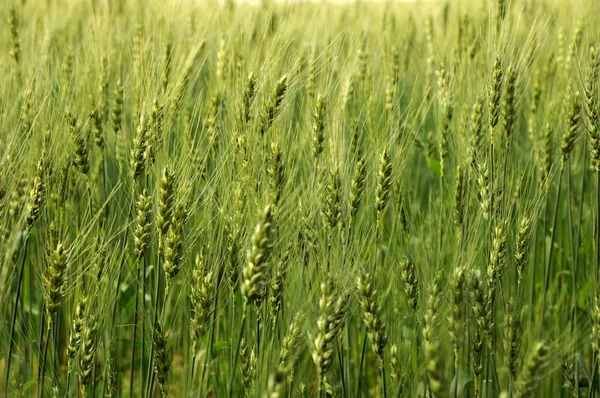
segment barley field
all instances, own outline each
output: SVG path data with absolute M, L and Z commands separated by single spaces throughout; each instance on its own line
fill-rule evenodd
M 393 2 L 244 2 L 108 0 L 5 0 L 0 13 L 0 173 L 0 397 L 442 397 L 600 397 L 600 4 L 595 0 L 485 0 Z

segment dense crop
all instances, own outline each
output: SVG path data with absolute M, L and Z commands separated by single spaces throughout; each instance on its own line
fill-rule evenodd
M 13 1 L 1 8 L 0 51 L 0 379 L 0 396 L 101 397 L 109 396 L 322 397 L 477 397 L 600 396 L 600 80 L 599 76 L 600 6 L 596 1 L 448 1 L 405 3 L 213 3 L 184 1 Z

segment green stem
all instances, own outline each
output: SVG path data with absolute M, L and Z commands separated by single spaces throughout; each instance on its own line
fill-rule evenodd
M 142 306 L 141 339 L 141 355 L 140 374 L 141 380 L 140 385 L 142 389 L 145 385 L 145 374 L 144 370 L 145 358 L 145 340 L 146 300 L 146 264 L 146 255 L 144 252 L 142 271 L 141 279 L 142 283 Z
M 343 394 L 343 398 L 349 396 L 347 395 L 346 382 L 344 374 L 344 363 L 342 355 L 342 351 L 336 341 L 336 350 L 338 355 L 338 359 L 340 366 L 340 375 L 342 387 Z
M 50 322 L 47 329 L 46 338 L 44 345 L 42 360 L 39 365 L 40 367 L 39 373 L 40 373 L 39 381 L 40 389 L 40 398 L 43 398 L 44 394 L 44 383 L 47 353 L 49 344 L 51 328 L 50 329 Z
M 200 387 L 198 396 L 202 398 L 203 386 L 203 382 L 205 377 L 206 369 L 208 368 L 208 364 L 209 360 L 212 356 L 212 350 L 211 348 L 213 344 L 214 339 L 214 335 L 215 329 L 213 328 L 212 327 L 209 336 L 209 341 L 208 346 L 206 353 L 203 367 L 199 384 Z M 216 322 L 213 318 L 213 323 Z
M 118 276 L 117 280 L 115 300 L 113 305 L 112 312 L 112 325 L 116 324 L 115 323 L 117 309 L 119 292 L 122 275 L 122 271 L 125 260 L 125 254 L 126 243 L 128 235 L 128 227 L 125 231 L 125 236 L 122 242 L 121 247 L 121 258 L 118 271 Z
M 507 168 L 508 160 L 510 152 L 510 137 L 507 137 L 507 141 L 505 151 L 503 162 L 503 170 L 502 189 L 504 193 L 506 190 Z M 504 195 L 502 195 L 501 200 L 500 207 L 501 211 L 503 211 L 505 202 L 504 201 Z
M 552 268 L 552 263 L 554 250 L 553 249 L 554 241 L 556 233 L 556 229 L 560 199 L 562 180 L 562 178 L 564 167 L 561 166 L 559 173 L 559 180 L 558 185 L 557 196 L 555 204 L 554 213 L 553 224 L 551 233 L 550 248 L 547 266 L 546 269 L 545 281 L 543 297 L 543 303 L 545 306 L 547 293 L 549 286 L 550 276 Z
M 596 257 L 596 280 L 597 282 L 599 277 L 600 271 L 600 171 L 597 171 L 596 174 L 597 199 L 596 210 L 596 240 L 597 244 Z
M 359 368 L 358 380 L 357 391 L 356 397 L 359 398 L 361 393 L 361 391 L 362 371 L 366 354 L 367 337 L 367 333 L 365 332 L 363 340 L 361 356 Z
M 261 309 L 257 307 L 257 312 L 256 331 L 256 341 L 257 339 L 256 345 L 256 349 L 258 354 L 260 355 L 261 350 L 260 352 L 261 336 L 260 334 L 261 330 L 260 325 L 261 313 L 260 315 Z
M 382 396 L 383 398 L 387 398 L 386 375 L 385 370 L 385 368 L 383 362 L 383 356 L 381 359 L 380 376 L 381 376 L 382 390 Z
M 577 288 L 577 283 L 576 279 L 577 271 L 577 266 L 575 257 L 575 246 L 573 232 L 572 200 L 571 164 L 571 160 L 569 157 L 567 165 L 568 204 L 569 234 L 571 252 L 570 253 L 571 257 L 572 275 L 572 300 L 571 323 L 571 331 L 572 337 L 575 330 L 577 318 L 576 314 Z M 576 397 L 579 397 L 579 388 L 578 373 L 579 375 L 577 356 L 574 354 L 574 361 L 575 385 L 575 391 Z M 578 349 L 575 344 L 574 350 L 576 355 Z
M 455 382 L 453 394 L 454 398 L 458 398 L 458 370 L 459 366 L 458 353 L 458 346 L 455 347 L 454 362 L 454 374 Z
M 70 369 L 67 374 L 67 380 L 65 389 L 65 393 L 64 397 L 67 398 L 69 397 L 69 391 L 71 376 L 72 373 Z
M 44 396 L 43 395 L 43 390 L 42 379 L 41 375 L 42 369 L 43 341 L 44 331 L 46 329 L 45 318 L 45 304 L 43 301 L 42 306 L 40 329 L 38 348 L 38 367 L 39 365 L 38 373 L 38 377 L 37 381 L 39 388 L 40 392 L 40 397 Z
M 586 174 L 585 168 L 582 173 L 582 178 L 581 191 L 579 199 L 579 205 L 580 203 L 578 219 L 577 236 L 577 243 L 575 247 L 575 270 L 576 272 L 579 264 L 579 252 L 581 245 L 581 233 L 583 221 L 583 205 L 585 196 L 586 178 L 587 173 Z M 587 152 L 586 147 L 584 141 L 584 153 L 583 164 L 587 164 Z
M 93 364 L 92 374 L 91 383 L 91 396 L 94 397 L 95 397 L 96 385 L 96 360 L 94 357 Z
M 490 207 L 489 212 L 490 212 L 489 216 L 490 232 L 491 239 L 493 239 L 493 223 L 494 207 L 495 191 L 496 187 L 495 183 L 494 166 L 494 152 L 493 131 L 493 127 L 491 127 L 490 137 L 492 137 L 490 144 L 490 188 L 491 186 L 490 193 Z
M 102 165 L 104 193 L 105 201 L 104 209 L 105 213 L 105 219 L 103 220 L 108 220 L 110 212 L 109 208 L 108 197 L 109 196 L 108 191 L 107 160 L 107 156 L 106 158 L 104 147 L 102 149 Z
M 5 380 L 4 384 L 5 396 L 8 396 L 8 390 L 10 375 L 12 355 L 14 347 L 14 336 L 19 305 L 21 289 L 29 243 L 29 228 L 26 232 L 25 239 L 24 250 L 18 278 L 16 295 L 11 322 L 9 346 L 6 362 Z
M 136 281 L 136 285 L 135 289 L 136 295 L 134 315 L 133 333 L 132 340 L 132 351 L 131 355 L 130 376 L 130 397 L 133 397 L 134 383 L 135 360 L 136 356 L 137 325 L 138 321 L 139 299 L 139 288 L 140 272 L 140 268 L 139 263 L 137 269 Z
M 349 388 L 352 386 L 352 382 L 350 374 L 350 358 L 351 358 L 350 354 L 351 350 L 350 341 L 350 326 L 347 322 L 345 326 L 344 350 L 347 359 L 344 363 L 344 367 L 346 382 Z
M 244 304 L 244 307 L 242 321 L 238 335 L 235 352 L 234 359 L 230 372 L 231 373 L 228 390 L 228 397 L 231 398 L 233 397 L 233 389 L 239 352 L 240 347 L 244 329 L 246 321 L 246 315 L 247 311 L 246 308 L 246 304 Z
M 219 293 L 218 295 L 219 289 L 221 284 L 224 271 L 224 267 L 220 267 L 215 292 L 214 302 L 212 306 L 212 315 L 211 328 L 209 338 L 209 344 L 205 358 L 204 364 L 201 375 L 199 393 L 199 397 L 202 397 L 203 387 L 203 382 L 208 364 L 208 360 L 212 357 L 212 348 L 214 340 L 215 332 L 217 321 L 217 316 Z M 218 362 L 217 362 L 216 366 L 218 369 Z M 217 393 L 215 389 L 215 396 Z M 218 359 L 214 360 L 218 361 Z
M 492 371 L 492 374 L 494 378 L 494 382 L 496 390 L 496 391 L 500 391 L 500 387 L 499 378 L 497 373 L 497 369 L 496 364 L 495 355 L 493 351 L 490 351 L 490 355 Z
M 158 320 L 159 308 L 159 298 L 160 274 L 161 276 L 160 267 L 160 254 L 158 254 L 157 259 L 155 290 L 153 316 L 151 349 L 149 358 L 148 379 L 148 384 L 146 390 L 146 397 L 151 396 L 152 389 L 154 382 L 153 362 L 154 346 L 154 336 L 155 326 Z
M 597 357 L 595 353 L 594 355 L 592 371 L 592 376 L 590 380 L 590 388 L 588 398 L 593 398 L 595 393 L 596 388 L 595 387 L 595 383 L 597 372 Z
M 189 385 L 191 386 L 191 390 L 188 390 L 188 395 L 191 395 L 191 391 L 193 391 L 194 381 L 194 376 L 196 357 L 196 353 L 194 352 L 192 353 L 191 364 L 191 369 L 190 380 Z

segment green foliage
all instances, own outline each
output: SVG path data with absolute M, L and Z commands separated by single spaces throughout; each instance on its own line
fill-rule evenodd
M 598 48 L 600 2 L 583 0 L 569 4 L 555 0 L 324 3 L 164 1 L 7 0 L 0 29 L 0 327 L 0 396 L 249 396 L 253 397 L 332 396 L 415 397 L 590 396 L 600 351 L 600 97 Z

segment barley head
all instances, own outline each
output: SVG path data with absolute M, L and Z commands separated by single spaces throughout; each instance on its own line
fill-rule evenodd
M 593 309 L 592 310 L 592 328 L 591 332 L 592 342 L 592 347 L 597 356 L 600 354 L 600 297 L 596 297 Z
M 411 259 L 406 258 L 400 262 L 400 276 L 403 284 L 403 288 L 406 295 L 409 301 L 410 306 L 414 313 L 416 314 L 418 308 L 419 294 L 418 281 L 416 275 L 416 269 L 414 264 Z
M 117 84 L 114 95 L 115 95 L 114 102 L 112 108 L 111 118 L 112 122 L 113 130 L 115 133 L 119 133 L 122 128 L 123 101 L 124 88 L 122 83 L 120 79 L 117 82 Z
M 505 350 L 507 358 L 507 362 L 509 370 L 514 380 L 516 377 L 519 364 L 519 358 L 521 339 L 521 326 L 515 306 L 511 297 L 508 303 L 508 307 L 505 318 L 505 326 L 506 330 L 505 343 Z
M 439 284 L 440 275 L 438 273 L 435 277 L 430 289 L 430 293 L 426 305 L 426 311 L 423 320 L 423 347 L 427 372 L 429 379 L 429 383 L 431 391 L 436 394 L 441 394 L 446 390 L 444 377 L 442 373 L 443 371 L 442 359 L 440 349 L 441 344 L 439 339 L 435 338 L 434 333 L 439 325 L 439 317 L 441 297 L 441 290 Z
M 505 93 L 503 99 L 502 110 L 503 118 L 502 125 L 507 145 L 514 128 L 515 120 L 517 116 L 516 101 L 516 88 L 518 75 L 515 66 L 510 66 L 507 72 Z
M 477 159 L 481 154 L 481 150 L 483 143 L 483 99 L 478 99 L 473 106 L 470 116 L 469 129 L 470 144 L 469 151 L 469 158 L 473 167 L 477 168 Z
M 382 310 L 377 297 L 378 292 L 374 290 L 372 276 L 367 273 L 362 272 L 357 278 L 357 288 L 359 297 L 359 301 L 363 314 L 363 321 L 367 329 L 367 333 L 373 350 L 378 357 L 380 362 L 380 366 L 383 366 L 383 357 L 384 351 L 387 341 L 386 328 L 382 318 Z
M 288 88 L 288 82 L 287 75 L 283 75 L 277 82 L 263 112 L 260 128 L 260 135 L 263 136 L 271 127 L 275 118 L 280 111 L 281 106 Z
M 131 170 L 134 183 L 135 183 L 144 170 L 146 164 L 145 159 L 145 155 L 147 147 L 148 130 L 148 126 L 145 113 L 141 113 L 133 144 L 133 148 L 131 152 Z
M 364 194 L 366 178 L 366 164 L 364 158 L 360 157 L 357 161 L 355 167 L 354 174 L 351 185 L 349 201 L 349 211 L 350 219 L 353 221 L 359 209 L 362 198 Z
M 548 351 L 544 343 L 538 341 L 534 346 L 527 359 L 516 381 L 516 392 L 515 396 L 518 398 L 528 397 L 532 396 L 536 389 L 539 382 L 539 373 L 548 353 Z
M 67 345 L 68 370 L 70 373 L 72 362 L 74 358 L 80 347 L 81 340 L 82 336 L 82 332 L 84 327 L 84 321 L 86 317 L 87 306 L 89 301 L 87 297 L 83 297 L 79 302 L 76 307 L 75 316 L 72 322 L 72 325 L 70 333 L 68 347 Z
M 320 94 L 318 95 L 313 116 L 312 130 L 313 136 L 312 134 L 311 148 L 314 159 L 316 163 L 324 149 L 325 139 L 324 133 L 325 127 L 325 123 L 326 105 L 327 103 L 325 95 Z
M 167 336 L 162 327 L 159 320 L 157 320 L 154 327 L 153 337 L 154 355 L 154 370 L 161 390 L 162 398 L 168 398 L 167 379 L 170 367 L 170 359 L 167 344 Z
M 565 162 L 567 161 L 577 139 L 579 135 L 578 132 L 578 128 L 580 117 L 580 112 L 581 108 L 579 91 L 569 95 L 568 100 L 567 119 L 567 126 L 563 134 L 561 146 L 562 156 L 562 160 L 561 165 L 564 167 Z
M 479 196 L 480 204 L 482 212 L 482 216 L 487 220 L 489 219 L 490 211 L 490 189 L 489 172 L 488 167 L 486 162 L 483 162 L 478 165 L 478 176 Z
M 296 313 L 288 326 L 287 331 L 283 339 L 280 354 L 280 363 L 279 368 L 285 370 L 288 375 L 288 382 L 292 383 L 294 365 L 296 356 L 298 355 L 301 341 L 301 328 L 299 315 Z
M 469 288 L 472 300 L 472 308 L 478 328 L 485 337 L 488 337 L 491 332 L 493 324 L 492 323 L 492 315 L 491 310 L 489 307 L 488 294 L 483 283 L 481 273 L 477 270 L 472 272 L 469 279 Z
M 29 197 L 26 208 L 26 218 L 27 228 L 31 229 L 33 225 L 37 220 L 39 218 L 42 207 L 46 197 L 46 183 L 47 161 L 43 155 L 38 162 L 31 189 L 29 193 Z
M 272 244 L 271 237 L 273 217 L 273 211 L 271 206 L 267 205 L 261 215 L 251 239 L 252 245 L 248 251 L 246 264 L 243 268 L 242 273 L 243 278 L 241 288 L 242 295 L 244 299 L 245 306 L 252 302 L 257 302 L 262 301 L 265 289 L 268 282 L 267 268 L 266 263 L 271 252 Z
M 78 123 L 77 118 L 68 111 L 67 112 L 67 120 L 70 132 L 75 148 L 73 163 L 79 169 L 82 174 L 86 175 L 89 170 L 89 156 L 86 135 Z
M 107 387 L 107 396 L 111 398 L 118 398 L 118 368 L 119 366 L 118 355 L 114 338 L 110 338 L 109 342 L 108 342 L 106 366 L 107 366 L 106 374 L 107 380 L 106 379 Z
M 156 220 L 159 237 L 159 246 L 162 245 L 162 241 L 167 233 L 171 224 L 173 213 L 174 192 L 175 178 L 174 173 L 167 167 L 165 167 L 162 172 L 162 176 L 159 183 L 159 205 Z
M 337 295 L 334 290 L 333 280 L 329 276 L 327 282 L 322 282 L 320 286 L 321 292 L 319 303 L 319 317 L 317 320 L 317 333 L 313 340 L 313 349 L 311 354 L 317 370 L 319 382 L 323 382 L 333 362 L 334 348 L 333 344 L 339 333 L 346 315 L 347 305 L 345 298 Z
M 592 169 L 598 173 L 600 170 L 600 122 L 599 112 L 596 101 L 597 92 L 598 62 L 597 48 L 593 46 L 590 48 L 589 61 L 589 72 L 585 83 L 584 96 L 584 105 L 585 125 L 588 135 L 592 164 Z
M 460 226 L 463 222 L 464 214 L 464 202 L 463 204 L 465 186 L 464 188 L 465 174 L 463 169 L 458 165 L 456 172 L 456 185 L 455 192 L 454 205 L 455 223 Z
M 515 262 L 517 270 L 518 278 L 518 283 L 520 284 L 523 278 L 523 274 L 527 259 L 529 248 L 530 235 L 531 225 L 531 220 L 528 216 L 524 216 L 519 223 L 516 241 Z
M 282 307 L 283 301 L 283 296 L 285 288 L 285 282 L 287 275 L 289 264 L 291 245 L 290 245 L 275 268 L 270 284 L 270 290 L 271 294 L 269 299 L 270 303 L 270 314 L 273 321 L 273 328 L 277 327 L 276 326 L 277 317 Z
M 489 122 L 490 134 L 490 139 L 493 144 L 493 130 L 496 126 L 498 124 L 500 111 L 500 103 L 501 97 L 503 76 L 504 72 L 502 66 L 500 55 L 498 54 L 495 59 L 492 71 L 488 99 Z
M 152 209 L 152 202 L 151 198 L 147 193 L 146 189 L 141 193 L 136 203 L 136 209 L 137 213 L 136 222 L 136 227 L 134 231 L 134 250 L 136 258 L 139 260 L 143 258 L 150 245 Z
M 99 325 L 96 316 L 92 314 L 88 314 L 84 322 L 81 340 L 81 346 L 79 360 L 79 378 L 81 394 L 85 398 L 87 394 L 88 387 L 91 381 L 93 368 L 97 346 L 98 330 Z
M 322 212 L 328 232 L 331 233 L 337 226 L 341 218 L 341 178 L 337 166 L 330 170 L 329 175 L 328 183 L 325 190 L 324 195 Z
M 18 30 L 19 20 L 15 6 L 9 8 L 9 12 L 8 23 L 10 32 L 11 46 L 9 53 L 17 65 L 19 63 L 21 56 L 21 51 L 19 39 L 19 34 Z
M 282 154 L 278 144 L 274 142 L 271 145 L 271 152 L 270 163 L 267 172 L 269 179 L 271 194 L 271 202 L 276 206 L 278 205 L 281 198 L 284 182 L 285 168 L 285 164 L 282 158 Z
M 377 225 L 379 233 L 380 234 L 383 227 L 383 213 L 386 207 L 388 200 L 391 187 L 392 177 L 392 166 L 391 157 L 388 151 L 384 150 L 380 158 L 378 174 L 377 175 L 377 182 L 375 202 Z
M 184 229 L 187 216 L 186 212 L 183 206 L 179 206 L 174 212 L 171 224 L 168 231 L 165 243 L 163 268 L 165 272 L 165 297 L 168 293 L 173 279 L 178 275 L 184 255 Z
M 196 259 L 194 269 L 192 273 L 192 282 L 190 298 L 192 309 L 190 319 L 190 325 L 192 333 L 192 349 L 194 353 L 197 352 L 199 339 L 205 334 L 208 329 L 211 312 L 211 305 L 214 292 L 213 272 L 205 270 L 205 264 L 206 260 L 203 255 L 199 255 Z
M 45 271 L 44 279 L 45 285 L 45 305 L 48 325 L 48 330 L 50 330 L 53 316 L 61 306 L 66 293 L 66 289 L 68 262 L 68 247 L 62 242 L 58 242 L 55 248 L 50 251 L 46 261 L 47 265 Z
M 244 389 L 244 397 L 250 397 L 253 393 L 254 383 L 256 375 L 256 357 L 253 348 L 249 353 L 247 343 L 245 338 L 242 338 L 240 345 L 240 369 L 242 374 L 242 378 Z

